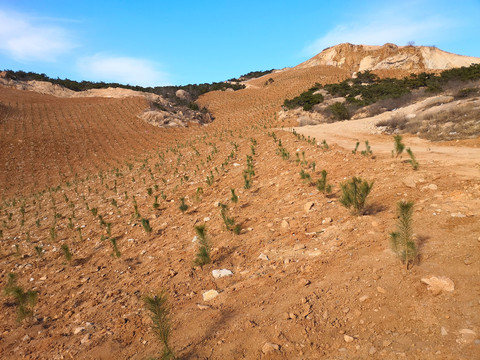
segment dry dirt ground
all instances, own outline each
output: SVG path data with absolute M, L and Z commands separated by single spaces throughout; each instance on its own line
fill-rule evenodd
M 279 128 L 293 125 L 274 118 L 284 98 L 296 95 L 322 77 L 328 82 L 328 66 L 297 70 L 290 83 L 281 72 L 254 81 L 258 86 L 235 92 L 210 92 L 199 100 L 200 105 L 209 105 L 217 120 L 207 127 L 172 131 L 139 124 L 134 114 L 144 109 L 140 99 L 61 99 L 69 110 L 55 110 L 59 122 L 51 122 L 44 136 L 62 132 L 61 120 L 75 118 L 78 126 L 93 116 L 73 117 L 85 107 L 68 108 L 77 101 L 93 102 L 98 115 L 112 102 L 111 112 L 119 113 L 92 135 L 85 130 L 83 141 L 74 144 L 71 155 L 85 151 L 83 145 L 98 141 L 102 151 L 72 162 L 79 167 L 77 180 L 73 170 L 57 187 L 45 180 L 34 186 L 34 178 L 23 174 L 21 168 L 3 171 L 3 182 L 9 186 L 0 210 L 0 284 L 7 284 L 7 273 L 16 273 L 22 289 L 39 291 L 33 319 L 17 324 L 14 299 L 2 295 L 0 322 L 0 351 L 2 359 L 142 359 L 160 354 L 161 346 L 150 328 L 151 322 L 141 297 L 166 289 L 171 307 L 171 346 L 181 359 L 478 359 L 480 355 L 480 187 L 477 143 L 439 144 L 405 136 L 404 142 L 414 150 L 421 167 L 416 171 L 403 159 L 391 158 L 392 137 L 369 133 L 361 123 L 351 122 L 324 125 L 320 128 L 304 128 L 306 139 Z M 402 199 L 415 201 L 414 231 L 420 255 L 413 267 L 407 270 L 389 248 L 388 234 L 395 229 L 396 203 Z M 355 215 L 339 203 L 340 183 L 356 175 L 375 182 L 365 215 Z M 205 224 L 212 247 L 212 263 L 201 268 L 192 266 L 197 249 L 194 225 Z M 29 169 L 35 169 L 35 160 L 68 165 L 71 159 L 53 148 L 45 153 L 29 153 Z M 324 168 L 334 192 L 327 196 L 299 177 L 303 168 L 315 182 Z M 227 204 L 229 213 L 243 229 L 238 236 L 225 229 L 217 202 Z M 454 290 L 429 288 L 421 279 L 445 277 L 454 283 Z M 124 106 L 128 117 L 120 127 L 150 132 L 138 138 L 134 130 L 108 135 L 123 118 L 117 106 Z M 369 157 L 351 153 L 356 141 L 368 140 L 374 153 Z M 254 174 L 250 189 L 245 189 L 246 155 L 252 155 Z M 15 149 L 15 139 L 2 135 L 2 149 L 10 149 L 18 159 L 23 152 Z M 25 112 L 36 108 L 34 99 L 18 107 L 23 95 L 8 103 Z M 212 278 L 213 269 L 230 269 L 234 276 L 217 279 Z M 6 116 L 1 124 L 3 134 L 14 126 L 16 117 Z M 279 140 L 291 156 L 286 161 L 278 154 Z M 203 292 L 214 289 L 219 296 L 205 302 Z M 67 244 L 74 258 L 68 262 L 60 247 Z M 150 234 L 142 228 L 141 219 L 148 219 L 153 230 Z M 183 214 L 178 208 L 182 196 L 190 208 Z M 89 172 L 89 162 L 100 155 L 97 168 Z M 115 238 L 121 257 L 114 256 L 111 238 Z M 231 201 L 232 187 L 240 199 L 237 204 Z M 37 130 L 19 140 L 40 137 Z M 339 70 L 332 82 L 347 76 Z M 49 183 L 50 190 L 38 192 L 41 185 Z M 266 87 L 262 84 L 271 76 L 275 81 Z M 46 95 L 30 95 L 44 103 Z M 52 135 L 51 144 L 64 135 Z M 319 143 L 326 138 L 328 149 Z M 136 204 L 140 217 L 134 216 Z

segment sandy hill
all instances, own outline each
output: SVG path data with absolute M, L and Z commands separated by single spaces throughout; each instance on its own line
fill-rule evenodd
M 478 359 L 480 341 L 479 282 L 471 281 L 480 275 L 480 191 L 478 165 L 480 149 L 466 142 L 435 143 L 410 135 L 402 140 L 415 154 L 420 166 L 415 170 L 404 155 L 392 157 L 393 137 L 372 132 L 372 118 L 303 128 L 295 133 L 279 129 L 288 124 L 275 116 L 285 98 L 295 96 L 315 83 L 337 82 L 351 77 L 352 69 L 325 64 L 286 69 L 249 81 L 247 90 L 205 93 L 197 102 L 210 108 L 217 120 L 205 126 L 165 129 L 152 126 L 138 117 L 148 104 L 144 97 L 105 98 L 98 97 L 64 98 L 4 87 L 0 89 L 0 258 L 0 352 L 2 359 L 142 359 L 161 356 L 162 345 L 151 329 L 152 321 L 142 299 L 167 291 L 170 310 L 170 347 L 180 359 Z M 414 200 L 412 237 L 420 253 L 408 269 L 390 248 L 388 234 L 396 229 L 397 201 Z M 341 205 L 341 184 L 355 175 L 374 183 L 365 211 L 357 214 Z M 205 224 L 211 250 L 211 264 L 193 266 L 200 247 L 195 226 Z M 334 187 L 330 195 L 315 186 L 325 170 L 327 183 Z M 24 300 L 28 290 L 37 293 L 37 303 L 33 308 Z M 377 70 L 395 76 L 411 73 L 412 69 Z M 16 275 L 16 285 L 5 295 L 10 272 Z M 27 315 L 30 309 L 33 316 L 17 323 L 17 315 Z M 212 276 L 222 269 L 230 270 L 225 277 Z M 362 154 L 367 139 L 373 153 Z M 352 151 L 357 141 L 362 143 L 356 153 Z M 440 105 L 436 103 L 423 103 L 424 108 Z
M 335 66 L 346 70 L 351 73 L 359 71 L 372 70 L 390 70 L 397 69 L 402 70 L 423 71 L 442 70 L 470 65 L 480 63 L 480 58 L 459 55 L 443 51 L 435 47 L 419 46 L 398 46 L 394 44 L 388 43 L 382 46 L 356 45 L 348 43 L 344 43 L 326 49 L 317 55 L 295 67 L 297 69 L 322 65 Z

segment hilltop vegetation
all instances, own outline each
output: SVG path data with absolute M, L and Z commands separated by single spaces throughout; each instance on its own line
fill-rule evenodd
M 229 88 L 236 90 L 246 88 L 241 84 L 234 84 L 227 82 L 219 82 L 196 84 L 192 84 L 177 86 L 165 86 L 147 87 L 127 85 L 116 83 L 112 83 L 85 81 L 76 81 L 68 79 L 52 78 L 44 74 L 40 74 L 32 72 L 5 70 L 6 75 L 4 76 L 8 79 L 22 81 L 29 81 L 33 80 L 40 81 L 45 81 L 62 86 L 73 91 L 83 91 L 93 89 L 102 89 L 111 87 L 116 88 L 121 88 L 151 93 L 162 96 L 170 101 L 175 103 L 183 101 L 175 96 L 176 90 L 184 90 L 189 93 L 193 101 L 203 94 L 211 91 L 220 90 L 225 90 Z
M 233 78 L 228 80 L 228 81 L 235 82 L 245 81 L 256 78 L 272 73 L 275 70 L 273 69 L 269 69 L 271 70 L 259 71 L 252 71 L 237 78 Z
M 293 109 L 301 107 L 306 111 L 311 111 L 314 105 L 319 104 L 325 99 L 321 94 L 322 89 L 331 96 L 342 97 L 346 99 L 347 103 L 351 105 L 351 109 L 356 109 L 373 104 L 381 100 L 398 98 L 416 89 L 424 89 L 428 92 L 433 93 L 441 92 L 444 87 L 447 87 L 449 82 L 459 81 L 464 82 L 480 79 L 480 64 L 475 64 L 468 67 L 457 68 L 443 71 L 438 75 L 425 73 L 413 74 L 402 79 L 388 78 L 381 78 L 369 71 L 359 72 L 355 78 L 345 80 L 339 83 L 329 84 L 324 85 L 318 84 L 293 99 L 286 99 L 284 102 L 284 108 L 289 109 Z

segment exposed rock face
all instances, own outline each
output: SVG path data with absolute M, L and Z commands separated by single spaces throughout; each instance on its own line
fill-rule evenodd
M 187 108 L 182 109 L 184 110 L 173 112 L 174 111 L 154 110 L 148 110 L 141 114 L 139 117 L 149 123 L 156 126 L 163 127 L 187 127 L 191 123 L 203 125 L 212 122 L 213 118 L 209 113 L 203 113 L 199 111 L 194 111 Z
M 469 66 L 473 63 L 480 63 L 480 58 L 458 55 L 443 51 L 435 47 L 415 46 L 398 46 L 394 44 L 388 43 L 382 46 L 354 45 L 349 43 L 344 43 L 325 49 L 319 54 L 294 68 L 299 69 L 320 65 L 326 65 L 333 66 L 345 69 L 352 73 L 360 71 L 371 70 L 379 70 L 396 69 L 421 71 L 438 70 L 442 70 L 464 66 Z
M 178 89 L 175 94 L 176 96 L 177 97 L 185 101 L 191 102 L 192 100 L 192 98 L 190 94 L 186 91 L 182 89 Z

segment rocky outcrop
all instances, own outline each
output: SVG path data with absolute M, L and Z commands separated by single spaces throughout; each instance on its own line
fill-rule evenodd
M 187 127 L 193 124 L 204 125 L 213 121 L 213 118 L 210 113 L 206 112 L 195 111 L 187 108 L 182 108 L 182 110 L 177 110 L 173 111 L 169 110 L 161 110 L 155 109 L 147 110 L 138 117 L 155 126 L 164 127 Z
M 326 49 L 314 57 L 295 67 L 295 69 L 300 69 L 320 65 L 334 66 L 350 71 L 352 74 L 359 71 L 372 70 L 385 70 L 396 69 L 417 71 L 423 71 L 442 70 L 465 66 L 469 66 L 474 63 L 480 63 L 480 58 L 458 55 L 443 51 L 435 47 L 417 46 L 398 46 L 394 44 L 388 43 L 382 46 L 356 45 L 348 43 L 344 43 Z

